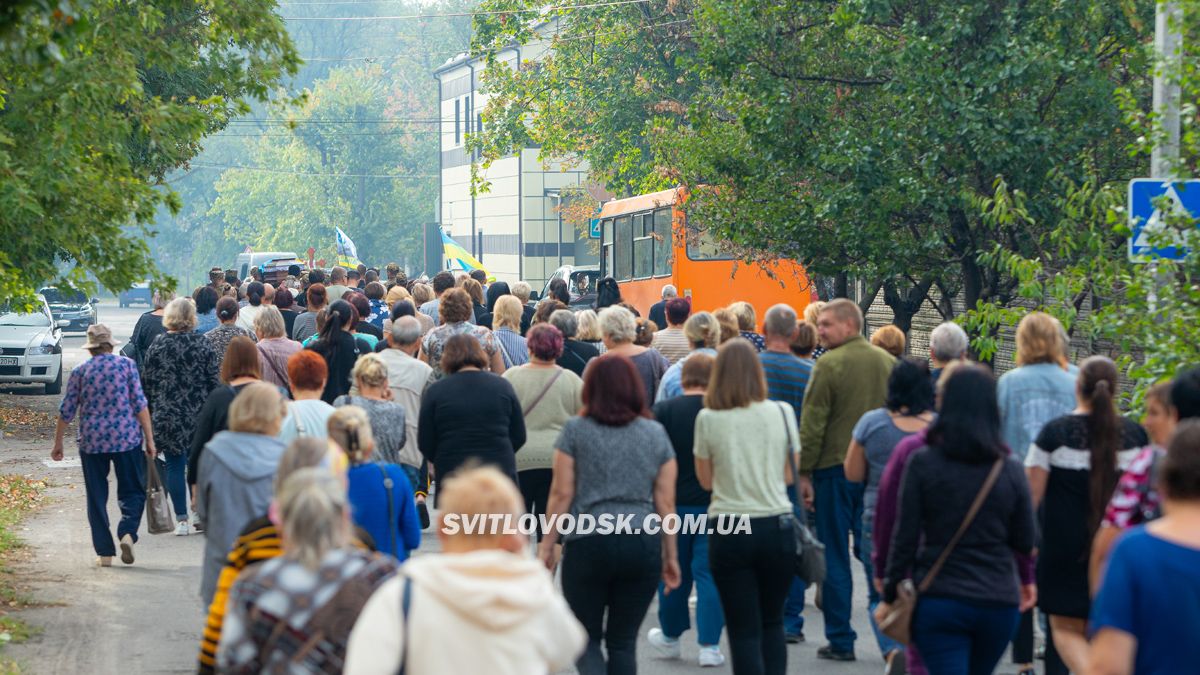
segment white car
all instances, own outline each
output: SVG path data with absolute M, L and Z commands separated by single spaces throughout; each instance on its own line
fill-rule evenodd
M 61 393 L 63 377 L 62 368 L 62 327 L 71 322 L 54 320 L 44 297 L 39 295 L 33 313 L 13 312 L 7 307 L 0 307 L 0 383 L 44 383 L 46 394 L 55 395 Z

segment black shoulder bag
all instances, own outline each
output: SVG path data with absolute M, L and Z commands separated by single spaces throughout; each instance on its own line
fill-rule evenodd
M 796 547 L 795 570 L 796 575 L 813 584 L 820 584 L 824 582 L 826 574 L 825 547 L 802 521 L 792 512 L 785 517 L 789 519 Z M 796 511 L 803 513 L 803 508 L 799 500 L 800 478 L 794 457 L 795 453 L 789 426 L 787 409 L 783 406 L 779 405 L 783 423 L 783 428 L 786 439 L 787 462 L 793 477 L 793 502 Z

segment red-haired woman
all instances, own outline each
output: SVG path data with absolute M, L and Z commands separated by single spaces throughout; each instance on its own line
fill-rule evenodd
M 595 522 L 602 533 L 606 523 L 630 523 L 636 532 L 653 513 L 662 518 L 674 512 L 676 465 L 673 448 L 664 428 L 651 417 L 642 380 L 630 358 L 610 353 L 589 363 L 582 392 L 583 411 L 565 424 L 555 446 L 552 483 L 546 512 L 551 524 L 539 547 L 539 557 L 552 569 L 556 562 L 555 543 L 564 540 L 562 580 L 565 598 L 589 635 L 588 647 L 576 665 L 581 675 L 608 673 L 636 673 L 636 635 L 661 579 L 667 589 L 679 587 L 680 575 L 674 533 L 650 534 L 621 531 L 602 537 L 587 531 L 586 522 Z M 607 665 L 600 646 L 603 638 L 607 652 Z M 572 519 L 578 526 L 567 532 Z
M 321 399 L 328 374 L 328 369 L 323 357 L 312 350 L 301 350 L 291 355 L 287 360 L 286 370 L 292 386 L 293 400 L 288 403 L 288 413 L 282 425 L 279 438 L 286 444 L 297 438 L 304 437 L 312 437 L 324 439 L 328 437 L 326 425 L 335 408 Z

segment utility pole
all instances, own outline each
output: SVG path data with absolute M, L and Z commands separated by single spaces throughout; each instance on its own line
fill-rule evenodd
M 1170 0 L 1157 0 L 1156 5 L 1154 78 L 1153 83 L 1153 108 L 1161 128 L 1161 133 L 1152 150 L 1151 163 L 1151 178 L 1174 179 L 1179 158 L 1182 60 L 1182 26 L 1183 14 L 1178 2 Z M 1151 312 L 1157 308 L 1157 283 L 1149 289 L 1148 300 Z M 1157 275 L 1157 263 L 1152 259 L 1149 264 L 1152 277 Z
M 1155 67 L 1153 85 L 1153 108 L 1161 125 L 1162 136 L 1153 149 L 1151 161 L 1151 177 L 1172 178 L 1179 157 L 1181 92 L 1180 83 L 1182 60 L 1182 26 L 1183 14 L 1178 2 L 1166 0 L 1159 0 L 1156 5 L 1155 54 Z

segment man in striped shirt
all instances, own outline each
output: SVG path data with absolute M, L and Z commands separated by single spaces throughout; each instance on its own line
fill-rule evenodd
M 759 354 L 766 378 L 769 400 L 788 402 L 795 412 L 799 426 L 805 391 L 811 374 L 813 361 L 795 356 L 791 350 L 791 343 L 798 327 L 797 313 L 787 304 L 776 304 L 767 311 L 763 321 L 765 349 Z M 787 642 L 803 642 L 804 619 L 801 613 L 805 603 L 804 595 L 808 581 L 794 577 L 784 608 L 784 626 Z M 807 522 L 807 514 L 796 512 L 797 517 Z M 788 490 L 791 497 L 794 488 L 789 485 Z
M 667 327 L 659 329 L 653 336 L 651 346 L 656 349 L 673 365 L 691 352 L 691 346 L 683 330 L 683 324 L 687 321 L 691 308 L 689 300 L 684 298 L 672 298 L 666 301 L 665 316 Z

